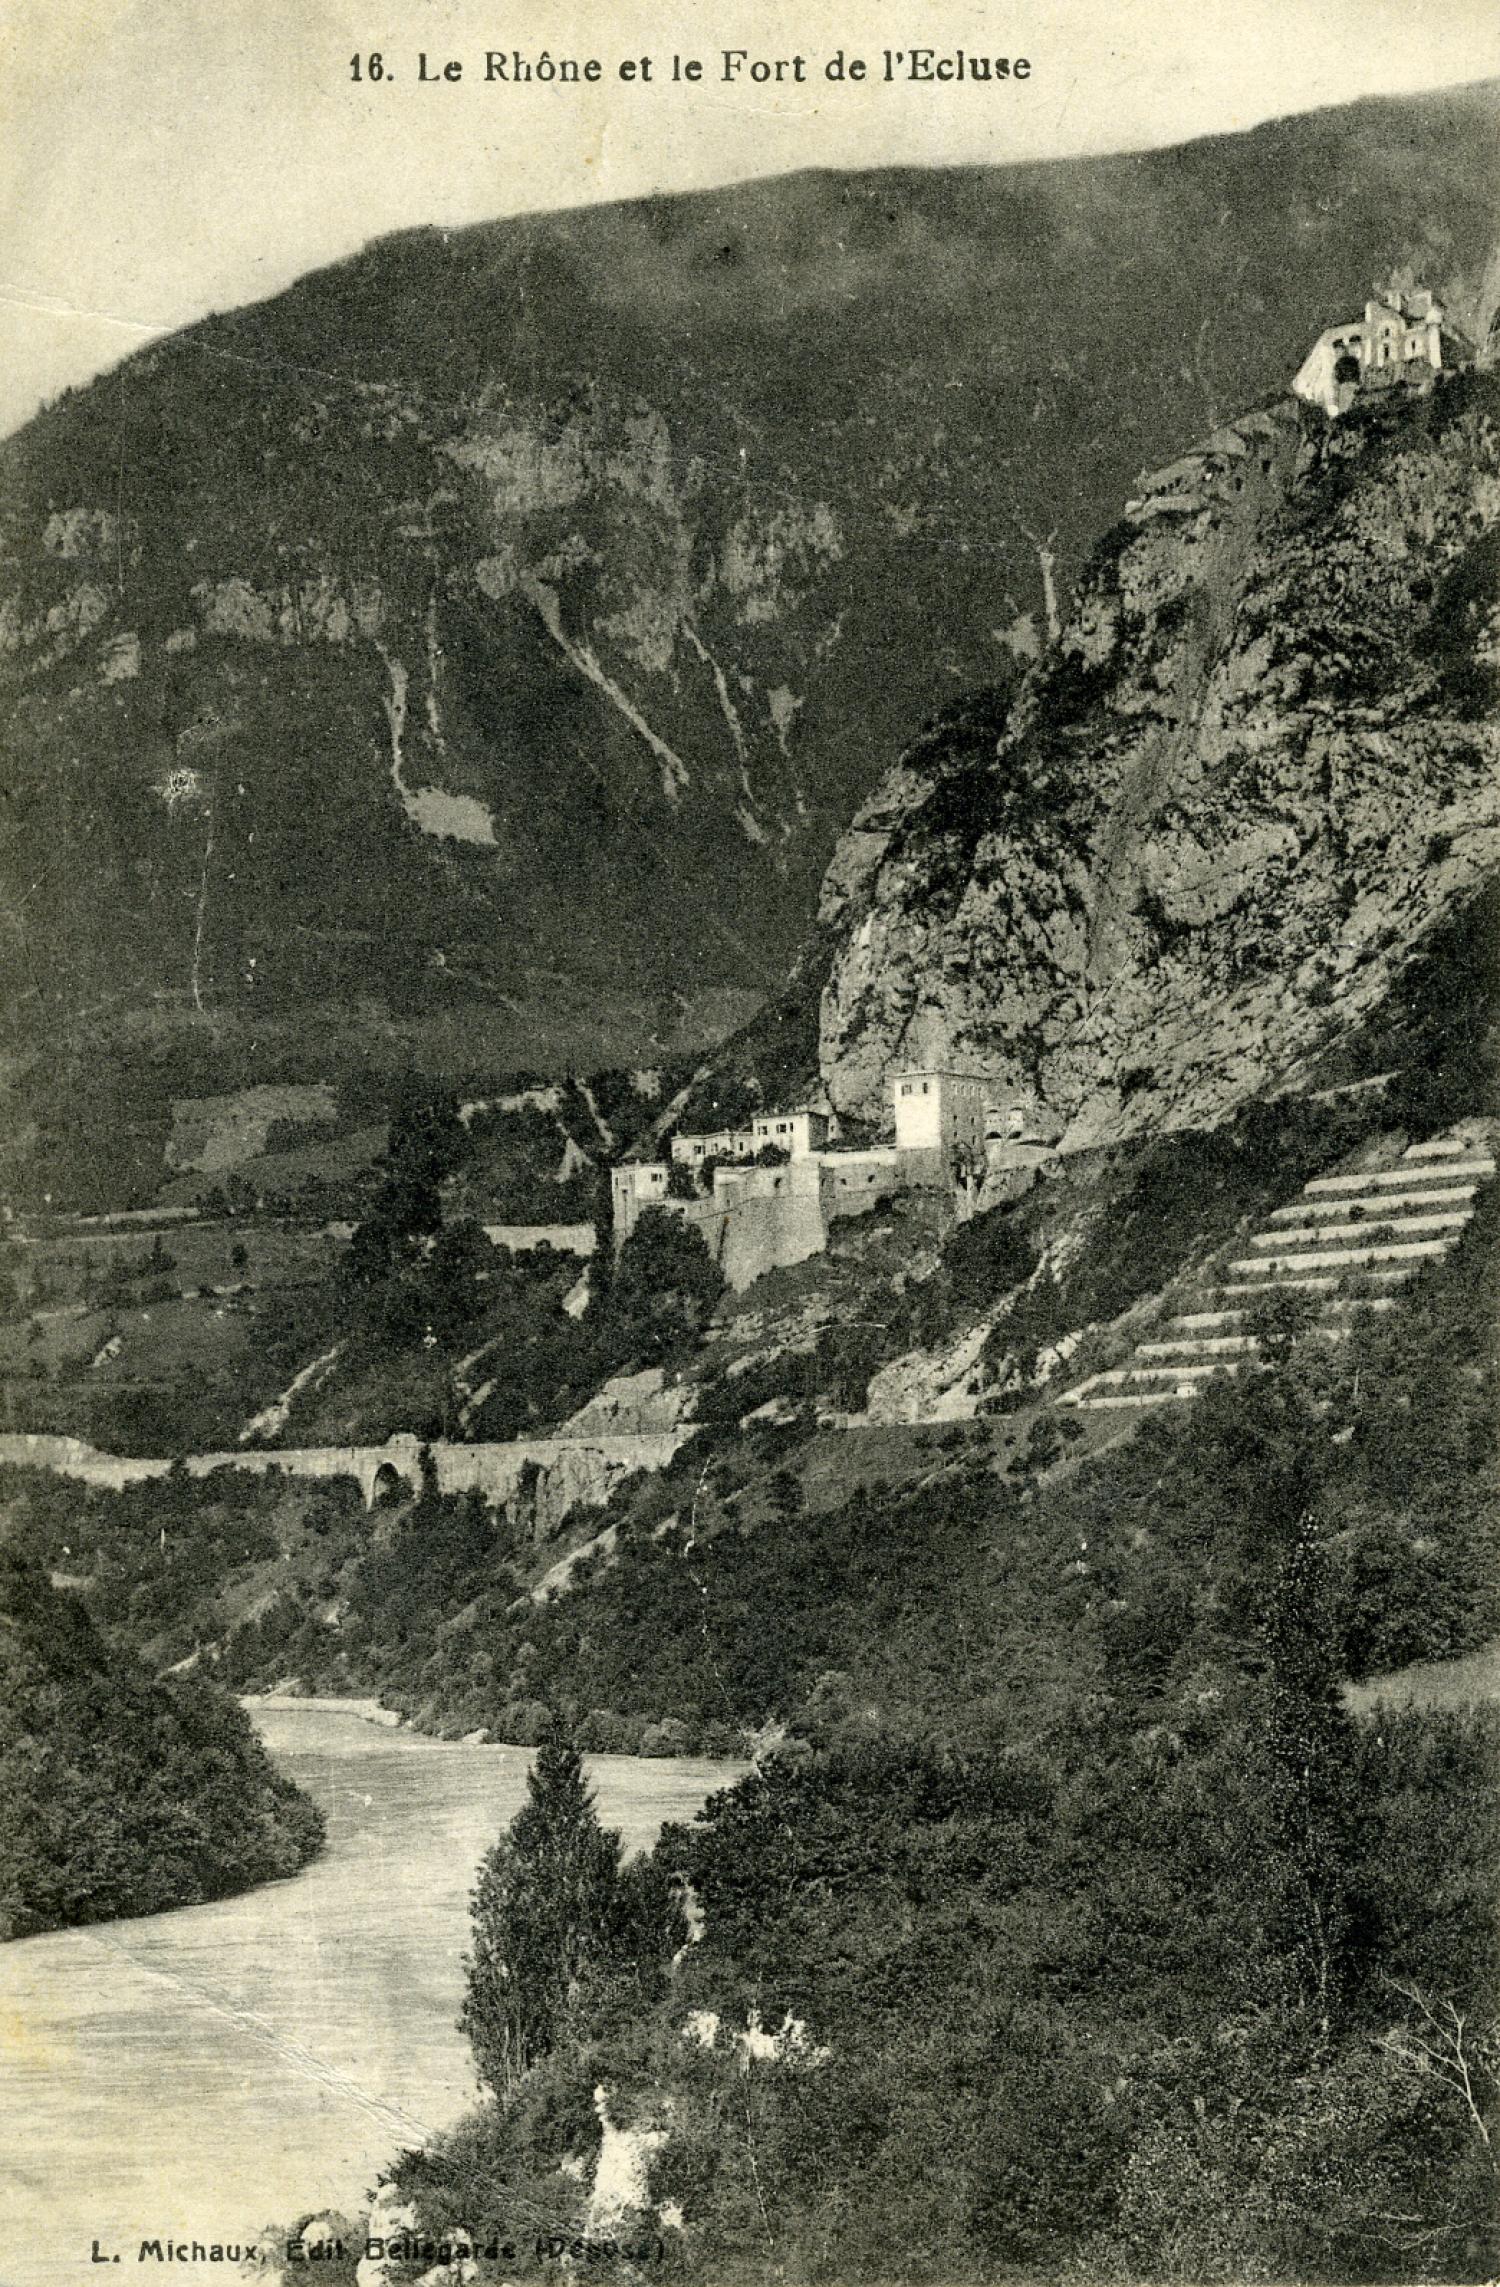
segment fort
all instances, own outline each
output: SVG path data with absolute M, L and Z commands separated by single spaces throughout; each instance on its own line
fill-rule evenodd
M 1433 387 L 1438 374 L 1463 362 L 1460 344 L 1444 330 L 1444 310 L 1429 290 L 1376 289 L 1374 297 L 1365 303 L 1363 317 L 1342 322 L 1324 330 L 1293 379 L 1294 395 L 1321 406 L 1332 419 L 1346 412 L 1359 398 L 1394 388 L 1422 391 Z
M 945 1202 L 957 1220 L 972 1212 L 986 1183 L 1020 1175 L 1022 1180 L 1055 1150 L 1062 1124 L 1033 1102 L 1003 1095 L 997 1079 L 983 1071 L 936 1065 L 891 1077 L 892 1143 L 843 1146 L 829 1111 L 806 1106 L 760 1113 L 748 1129 L 676 1134 L 667 1160 L 628 1162 L 612 1170 L 613 1243 L 620 1248 L 648 1207 L 671 1212 L 697 1228 L 732 1289 L 825 1251 L 833 1222 L 864 1215 L 894 1194 L 921 1193 Z

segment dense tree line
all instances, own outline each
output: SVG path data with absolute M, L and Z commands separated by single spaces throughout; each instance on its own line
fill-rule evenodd
M 968 1733 L 977 1708 L 1023 1709 L 1084 1688 L 1169 1697 L 1183 1677 L 1222 1659 L 1249 1626 L 1261 1554 L 1292 1519 L 1313 1511 L 1341 1671 L 1351 1679 L 1476 1648 L 1500 1630 L 1495 1431 L 1500 1418 L 1491 1296 L 1500 1201 L 1485 1199 L 1458 1249 L 1355 1341 L 1334 1350 L 1286 1325 L 1281 1369 L 1208 1396 L 1187 1419 L 1163 1410 L 1125 1444 L 1037 1481 L 1064 1449 L 1043 1415 L 1009 1469 L 996 1473 L 988 1441 L 957 1426 L 930 1435 L 922 1485 L 805 1494 L 806 1432 L 768 1426 L 741 1433 L 738 1417 L 779 1393 L 834 1389 L 847 1348 L 871 1339 L 857 1327 L 835 1327 L 817 1348 L 702 1387 L 699 1434 L 663 1472 L 625 1484 L 588 1528 L 615 1532 L 612 1550 L 580 1558 L 568 1595 L 521 1602 L 534 1562 L 523 1490 L 511 1518 L 431 1490 L 372 1542 L 351 1486 L 305 1497 L 301 1562 L 277 1565 L 276 1598 L 228 1637 L 224 1675 L 243 1688 L 296 1672 L 313 1688 L 378 1692 L 431 1727 L 533 1742 L 548 1705 L 560 1709 L 585 1747 L 728 1752 L 768 1718 L 825 1725 L 840 1706 L 946 1738 Z M 99 1619 L 167 1660 L 223 1639 L 231 1626 L 224 1588 L 257 1578 L 276 1548 L 276 1490 L 223 1476 L 208 1487 L 178 1476 L 113 1497 L 17 1473 L 7 1491 L 17 1530 L 45 1561 L 88 1572 Z M 627 1247 L 618 1289 L 619 1354 L 645 1360 L 665 1327 L 681 1331 L 706 1297 L 637 1280 Z M 550 1316 L 518 1299 L 512 1348 L 495 1361 L 511 1393 L 548 1358 Z M 533 1421 L 515 1396 L 514 1430 Z M 1039 1664 L 1037 1645 L 1068 1646 Z
M 623 1864 L 619 1835 L 600 1826 L 577 1752 L 554 1717 L 544 1728 L 529 1778 L 527 1802 L 482 1862 L 472 1898 L 473 1950 L 468 1957 L 461 2025 L 469 2037 L 482 2083 L 500 2100 L 513 2099 L 537 2065 L 583 2031 L 661 1997 L 671 1957 L 688 1935 L 673 1879 L 654 1857 Z

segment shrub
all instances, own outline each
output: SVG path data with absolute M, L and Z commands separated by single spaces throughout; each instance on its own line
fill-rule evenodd
M 723 1277 L 697 1228 L 662 1208 L 646 1208 L 620 1251 L 609 1295 L 608 1316 L 610 1336 L 624 1355 L 648 1364 L 663 1360 L 693 1343 L 723 1291 Z
M 1036 1267 L 1038 1253 L 1023 1224 L 1011 1208 L 1003 1205 L 976 1216 L 957 1227 L 944 1250 L 943 1263 L 951 1281 L 955 1298 L 963 1305 L 979 1308 L 1024 1282 Z
M 638 1751 L 643 1757 L 662 1758 L 681 1756 L 691 1751 L 691 1739 L 686 1725 L 675 1718 L 667 1718 L 648 1726 L 642 1735 Z

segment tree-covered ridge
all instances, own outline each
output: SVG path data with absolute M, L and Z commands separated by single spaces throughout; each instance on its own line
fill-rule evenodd
M 78 1599 L 53 1588 L 42 1573 L 10 1549 L 0 1549 L 0 1797 L 7 1806 L 0 1843 L 0 1938 L 148 1912 L 218 1897 L 298 1871 L 324 1840 L 322 1815 L 274 1766 L 236 1703 L 202 1679 L 156 1678 L 105 1644 Z

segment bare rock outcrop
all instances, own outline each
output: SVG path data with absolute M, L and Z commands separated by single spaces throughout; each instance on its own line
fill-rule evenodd
M 676 1430 L 689 1414 L 695 1387 L 690 1383 L 668 1380 L 664 1368 L 653 1367 L 608 1378 L 583 1408 L 567 1419 L 557 1434 L 561 1439 L 585 1441 L 601 1436 L 655 1435 Z
M 1058 644 L 1034 668 L 999 726 L 976 700 L 916 744 L 844 836 L 824 883 L 823 918 L 839 941 L 821 1011 L 821 1069 L 837 1110 L 880 1120 L 892 1070 L 928 1062 L 978 1063 L 1062 1117 L 1065 1149 L 1216 1118 L 1294 1070 L 1383 997 L 1426 933 L 1479 886 L 1500 854 L 1500 674 L 1500 384 L 1483 372 L 1451 378 L 1432 400 L 1370 408 L 1331 426 L 1288 401 L 1244 417 L 1144 483 L 1096 554 Z

